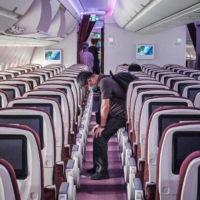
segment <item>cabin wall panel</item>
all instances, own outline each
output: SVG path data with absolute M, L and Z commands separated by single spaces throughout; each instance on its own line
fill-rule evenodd
M 63 40 L 54 45 L 46 47 L 37 47 L 34 52 L 33 55 L 31 62 L 32 63 L 40 64 L 43 66 L 45 66 L 44 53 L 45 49 L 58 50 L 62 50 L 62 61 L 65 66 L 68 67 L 72 65 L 77 63 L 77 30 L 76 26 L 70 35 L 69 35 Z
M 163 66 L 171 63 L 180 65 L 185 66 L 186 48 L 186 27 L 184 26 L 179 27 L 168 30 L 163 32 L 148 34 L 141 34 L 127 31 L 121 28 L 111 19 L 113 17 L 108 17 L 105 21 L 105 28 L 104 51 L 104 72 L 109 74 L 109 70 L 115 71 L 117 65 L 123 64 L 125 63 L 129 64 L 134 62 L 140 64 L 156 64 L 162 67 Z M 136 59 L 136 45 L 140 44 L 150 44 L 154 45 L 155 49 L 155 58 L 150 60 L 142 60 Z M 182 38 L 182 42 L 181 46 L 174 46 L 174 43 L 177 42 L 177 38 Z M 116 45 L 109 44 L 109 38 L 112 38 Z
M 21 65 L 30 64 L 30 63 L 34 49 L 34 47 L 19 47 L 15 46 L 11 47 L 1 46 L 0 49 L 0 69 L 1 71 L 7 69 L 11 67 L 16 67 Z

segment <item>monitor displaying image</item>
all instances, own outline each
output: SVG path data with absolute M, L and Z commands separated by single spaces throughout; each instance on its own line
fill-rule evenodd
M 154 45 L 136 45 L 136 59 L 154 59 Z
M 62 55 L 61 50 L 45 50 L 45 64 L 61 64 L 62 62 Z

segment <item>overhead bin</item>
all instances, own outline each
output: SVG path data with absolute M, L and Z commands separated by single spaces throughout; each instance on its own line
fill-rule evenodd
M 66 21 L 64 33 L 67 35 L 69 35 L 74 29 L 77 23 L 77 19 L 74 18 L 71 14 L 72 13 L 68 13 L 70 12 L 66 10 L 65 15 Z
M 51 36 L 56 36 L 54 37 L 60 36 L 62 37 L 64 33 L 66 24 L 65 13 L 64 15 L 64 10 L 60 7 L 57 12 L 55 16 L 52 21 L 51 25 L 48 31 Z
M 154 23 L 164 19 L 170 16 L 186 9 L 199 3 L 199 0 L 175 0 L 177 1 L 171 0 L 136 0 L 132 1 L 128 0 L 118 0 L 113 15 L 118 25 L 125 29 L 129 31 L 137 32 L 146 27 Z M 183 14 L 182 11 L 181 14 Z
M 65 14 L 66 22 L 65 29 L 64 33 L 67 35 L 69 35 L 74 29 L 77 23 L 80 19 L 80 18 L 78 14 L 68 1 L 64 0 L 58 0 L 66 9 Z
M 116 21 L 120 27 L 124 28 L 125 25 L 138 13 L 151 1 L 149 0 L 136 0 L 132 1 L 128 0 L 119 0 L 116 5 L 113 15 Z
M 1 0 L 0 3 L 0 31 L 4 31 L 11 27 L 11 26 L 17 22 L 19 17 L 25 14 L 26 12 L 29 8 L 33 2 L 33 0 L 25 0 L 27 1 L 21 0 L 11 1 L 5 0 Z
M 52 13 L 52 21 L 53 19 L 57 13 L 58 10 L 60 6 L 60 3 L 56 0 L 50 0 L 51 7 Z
M 5 31 L 5 34 L 21 36 L 26 37 L 32 37 L 32 34 L 34 34 L 34 37 L 38 37 L 37 36 L 36 32 L 39 35 L 44 34 L 48 34 L 47 32 L 51 24 L 52 14 L 50 2 L 49 0 L 34 0 L 34 1 L 28 11 L 20 18 L 18 22 L 11 27 Z

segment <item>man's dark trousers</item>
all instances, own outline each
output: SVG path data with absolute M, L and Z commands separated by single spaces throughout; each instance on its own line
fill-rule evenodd
M 108 145 L 107 144 L 110 138 L 117 132 L 119 128 L 125 127 L 125 119 L 124 119 L 120 117 L 116 117 L 114 118 L 109 118 L 107 121 L 106 126 L 102 132 L 101 133 L 101 137 L 94 138 L 93 143 L 93 157 L 94 167 L 96 167 L 96 172 L 105 173 L 103 172 L 107 173 L 108 167 L 108 157 L 107 153 L 108 149 Z

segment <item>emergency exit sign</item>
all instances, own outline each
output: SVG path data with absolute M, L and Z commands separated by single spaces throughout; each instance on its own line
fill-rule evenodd
M 100 39 L 101 38 L 101 34 L 96 33 L 95 36 L 95 38 Z
M 95 22 L 99 20 L 100 19 L 96 16 L 90 16 L 90 21 Z

